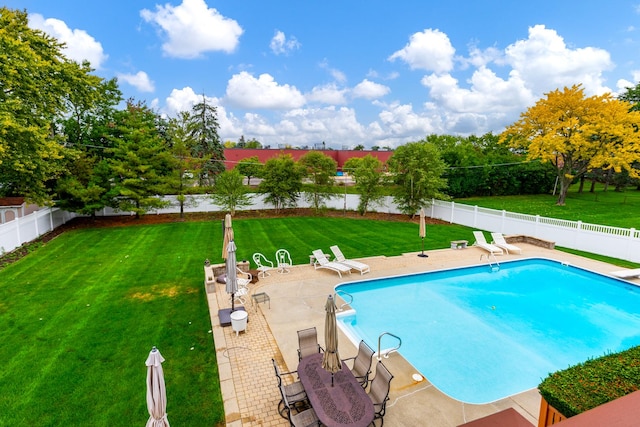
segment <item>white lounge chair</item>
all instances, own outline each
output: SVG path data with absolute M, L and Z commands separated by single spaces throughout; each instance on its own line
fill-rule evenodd
M 325 268 L 337 272 L 341 278 L 342 277 L 342 273 L 351 272 L 351 268 L 344 265 L 336 262 L 332 262 L 327 259 L 322 250 L 319 249 L 312 252 L 315 258 L 314 265 L 315 269 Z
M 503 255 L 504 253 L 502 249 L 495 245 L 488 243 L 482 231 L 473 231 L 475 239 L 473 246 L 477 246 L 485 250 L 494 255 Z
M 507 243 L 502 233 L 492 232 L 491 235 L 493 239 L 492 245 L 493 244 L 506 251 L 508 255 L 511 252 L 516 252 L 520 254 L 522 253 L 522 249 L 512 244 Z
M 335 245 L 330 247 L 331 250 L 334 255 L 334 261 L 344 265 L 360 272 L 361 276 L 365 273 L 370 272 L 370 268 L 367 264 L 357 261 L 345 258 L 345 257 L 338 246 Z
M 629 278 L 635 278 L 640 277 L 640 268 L 636 269 L 629 269 L 611 272 L 609 274 L 615 277 L 626 279 Z

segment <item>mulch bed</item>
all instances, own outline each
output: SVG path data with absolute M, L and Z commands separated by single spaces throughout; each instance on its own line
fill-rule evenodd
M 183 217 L 178 214 L 149 214 L 138 217 L 131 215 L 100 217 L 76 217 L 65 224 L 31 242 L 25 244 L 0 258 L 0 269 L 9 264 L 16 261 L 31 252 L 34 246 L 45 244 L 66 231 L 85 228 L 114 227 L 155 224 L 190 221 L 203 221 L 222 220 L 226 212 L 208 212 L 206 213 L 185 213 Z M 234 215 L 234 219 L 251 218 L 275 218 L 301 216 L 313 216 L 336 217 L 356 219 L 395 221 L 418 223 L 418 216 L 412 217 L 402 214 L 380 213 L 368 213 L 364 216 L 359 215 L 356 211 L 325 210 L 318 212 L 312 209 L 296 208 L 294 209 L 283 209 L 277 212 L 273 210 L 259 210 L 239 211 Z M 444 221 L 426 218 L 427 224 L 445 224 Z

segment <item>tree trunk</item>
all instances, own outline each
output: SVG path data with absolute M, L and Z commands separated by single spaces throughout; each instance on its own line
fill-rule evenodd
M 585 175 L 583 174 L 580 178 L 580 183 L 578 191 L 578 193 L 582 194 L 583 192 L 584 185 L 585 179 Z
M 590 193 L 594 193 L 595 189 L 596 181 L 597 180 L 593 179 L 591 181 Z
M 564 177 L 564 176 L 560 178 L 560 190 L 556 205 L 560 206 L 564 206 L 565 204 L 566 197 L 569 187 L 571 183 L 571 179 Z

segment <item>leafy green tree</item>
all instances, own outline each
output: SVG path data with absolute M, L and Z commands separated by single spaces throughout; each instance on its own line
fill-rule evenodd
M 432 198 L 448 198 L 440 191 L 446 187 L 446 181 L 442 176 L 446 167 L 435 144 L 422 140 L 398 147 L 388 161 L 388 166 L 393 175 L 394 182 L 397 186 L 394 197 L 394 201 L 403 213 L 413 216 L 421 207 L 429 205 Z
M 56 182 L 56 205 L 65 210 L 87 215 L 93 215 L 108 204 L 107 193 L 111 186 L 108 173 L 108 166 L 105 160 L 107 155 L 105 151 L 110 145 L 108 136 L 113 125 L 117 106 L 123 99 L 115 80 L 101 81 L 96 87 L 91 89 L 81 86 L 68 98 L 68 110 L 70 114 L 60 119 L 57 126 L 62 132 L 65 139 L 66 153 L 64 164 L 65 173 Z
M 194 105 L 191 112 L 190 126 L 191 136 L 196 142 L 191 155 L 207 160 L 204 163 L 200 177 L 200 185 L 212 185 L 215 181 L 215 176 L 225 170 L 224 161 L 224 148 L 222 144 L 218 133 L 219 127 L 217 116 L 217 108 L 207 103 L 203 96 L 203 102 Z
M 238 163 L 235 168 L 240 174 L 247 177 L 247 185 L 251 185 L 250 181 L 252 177 L 259 177 L 263 170 L 264 166 L 259 160 L 259 156 L 252 156 L 247 158 L 241 159 Z
M 261 193 L 265 195 L 265 201 L 273 205 L 277 214 L 280 209 L 287 207 L 295 207 L 302 188 L 302 181 L 303 173 L 293 159 L 292 155 L 282 155 L 269 159 L 265 164 L 261 182 L 258 189 Z
M 618 99 L 622 101 L 626 102 L 630 104 L 630 111 L 640 111 L 640 83 L 635 86 L 626 88 L 625 92 L 619 95 Z
M 630 104 L 616 99 L 608 94 L 585 97 L 583 88 L 579 85 L 575 85 L 570 88 L 552 91 L 521 115 L 520 120 L 510 126 L 503 132 L 501 140 L 513 148 L 526 152 L 529 158 L 551 163 L 556 169 L 560 190 L 556 204 L 564 206 L 569 185 L 577 178 L 595 168 L 612 169 L 617 172 L 625 169 L 631 177 L 638 177 L 638 170 L 633 167 L 640 159 L 640 133 L 637 128 L 640 121 L 640 111 L 630 111 Z
M 223 207 L 231 213 L 231 215 L 235 215 L 236 209 L 251 205 L 252 201 L 243 182 L 243 175 L 235 169 L 231 169 L 221 173 L 217 177 L 214 189 L 215 192 L 210 196 L 215 204 Z
M 355 152 L 356 151 L 363 151 L 365 147 L 363 146 L 365 145 L 359 144 L 354 147 Z
M 191 190 L 200 174 L 204 163 L 209 159 L 206 157 L 194 157 L 191 155 L 196 144 L 190 128 L 192 124 L 190 112 L 183 111 L 176 117 L 169 120 L 167 129 L 168 141 L 168 145 L 173 158 L 173 169 L 168 181 L 169 189 L 176 196 L 180 209 L 180 217 L 184 218 L 184 210 L 185 206 L 195 206 L 197 202 L 192 194 Z
M 113 156 L 109 161 L 114 181 L 109 193 L 111 197 L 111 205 L 115 210 L 135 212 L 137 217 L 151 210 L 166 207 L 169 203 L 160 197 L 169 189 L 170 176 L 175 166 L 174 160 L 158 127 L 158 116 L 142 103 L 134 103 L 130 99 L 125 110 L 119 113 L 116 118 L 115 133 L 112 137 L 113 147 L 108 150 Z
M 332 192 L 332 188 L 334 184 L 333 178 L 336 174 L 337 164 L 335 160 L 317 151 L 310 151 L 301 157 L 298 162 L 299 167 L 301 168 L 306 178 L 310 181 L 309 192 L 305 193 L 308 201 L 310 201 L 316 211 L 325 206 L 325 201 L 330 199 L 335 196 Z
M 345 163 L 343 169 L 353 176 L 356 182 L 355 186 L 359 194 L 358 212 L 364 216 L 371 206 L 378 204 L 384 196 L 383 189 L 384 178 L 383 165 L 379 159 L 369 154 L 361 158 L 355 157 L 348 159 Z
M 29 28 L 27 13 L 0 7 L 0 124 L 0 196 L 23 196 L 34 203 L 49 204 L 52 199 L 52 190 L 49 184 L 64 173 L 64 163 L 65 150 L 62 145 L 63 137 L 54 126 L 56 119 L 68 113 L 68 101 L 73 93 L 90 92 L 101 80 L 91 74 L 89 63 L 79 64 L 66 58 L 62 53 L 62 45 L 53 38 L 40 31 Z
M 252 149 L 259 149 L 263 148 L 261 143 L 254 138 L 251 139 L 245 143 L 245 147 L 243 148 Z

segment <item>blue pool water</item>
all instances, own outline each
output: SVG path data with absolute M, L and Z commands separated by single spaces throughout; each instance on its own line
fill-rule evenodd
M 399 353 L 436 387 L 453 398 L 468 403 L 488 403 L 535 387 L 550 373 L 607 353 L 621 351 L 640 344 L 640 288 L 629 283 L 549 260 L 536 258 L 502 263 L 498 271 L 491 271 L 487 265 L 349 283 L 337 286 L 335 290 L 347 292 L 353 296 L 352 306 L 355 312 L 338 317 L 340 327 L 357 341 L 363 339 L 376 350 L 379 334 L 390 332 L 403 339 Z M 396 345 L 395 341 L 384 336 L 381 347 L 388 348 Z

